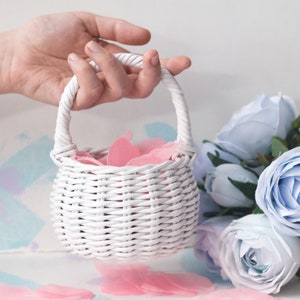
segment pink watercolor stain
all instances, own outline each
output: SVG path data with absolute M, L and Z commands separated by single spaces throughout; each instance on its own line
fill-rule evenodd
M 13 167 L 9 167 L 5 168 L 0 168 L 0 189 L 2 189 L 14 195 L 19 194 L 24 190 L 24 189 L 19 180 L 19 174 L 17 170 Z

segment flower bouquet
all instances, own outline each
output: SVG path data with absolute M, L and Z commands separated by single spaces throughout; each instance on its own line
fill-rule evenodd
M 250 103 L 234 113 L 227 124 L 219 132 L 214 141 L 203 141 L 193 166 L 193 170 L 200 190 L 200 213 L 194 248 L 195 256 L 206 262 L 208 270 L 220 275 L 225 280 L 230 280 L 234 286 L 252 288 L 269 294 L 278 293 L 283 286 L 295 277 L 300 265 L 300 129 L 300 120 L 295 103 L 289 97 L 279 94 L 278 96 L 268 97 L 263 95 L 257 97 Z

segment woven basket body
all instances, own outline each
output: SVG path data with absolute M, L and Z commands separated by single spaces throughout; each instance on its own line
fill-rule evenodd
M 148 260 L 170 255 L 188 246 L 198 218 L 199 194 L 197 186 L 191 170 L 191 165 L 194 154 L 193 142 L 191 138 L 188 114 L 181 92 L 171 75 L 164 69 L 162 82 L 167 76 L 167 87 L 171 92 L 177 115 L 183 114 L 178 120 L 178 153 L 174 153 L 172 160 L 156 165 L 116 167 L 108 166 L 98 166 L 83 164 L 70 158 L 76 150 L 69 133 L 70 112 L 73 100 L 78 88 L 78 84 L 75 77 L 67 86 L 60 102 L 56 128 L 54 149 L 51 153 L 52 158 L 59 168 L 51 196 L 51 213 L 55 229 L 59 239 L 68 250 L 82 256 L 111 261 L 123 260 L 125 261 Z M 122 63 L 141 67 L 141 57 L 130 54 L 122 54 L 119 58 Z

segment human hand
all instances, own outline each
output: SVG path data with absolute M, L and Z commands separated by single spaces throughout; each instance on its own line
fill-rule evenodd
M 124 52 L 124 49 L 110 41 L 128 45 L 142 45 L 148 42 L 150 38 L 150 34 L 148 30 L 134 25 L 122 20 L 100 16 L 84 12 L 71 12 L 37 17 L 24 26 L 9 33 L 6 37 L 10 36 L 12 45 L 7 49 L 12 51 L 10 59 L 6 60 L 6 67 L 2 69 L 3 89 L 0 85 L 0 92 L 9 92 L 18 93 L 37 100 L 56 105 L 58 104 L 63 89 L 74 74 L 78 77 L 80 87 L 74 103 L 74 109 L 84 109 L 105 102 L 117 100 L 124 97 L 129 98 L 140 98 L 148 96 L 160 80 L 160 62 L 157 51 L 151 50 L 143 54 L 143 70 L 124 67 L 113 57 L 112 53 Z M 188 57 L 174 57 L 169 59 L 161 60 L 162 64 L 168 68 L 170 72 L 176 75 L 191 65 Z M 102 72 L 96 74 L 87 61 L 94 60 L 100 67 Z

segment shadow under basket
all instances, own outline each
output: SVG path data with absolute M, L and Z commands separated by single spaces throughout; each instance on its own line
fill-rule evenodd
M 177 137 L 178 149 L 171 159 L 156 165 L 113 167 L 115 166 L 98 166 L 81 163 L 71 158 L 77 148 L 72 142 L 69 130 L 71 108 L 78 88 L 78 83 L 75 75 L 70 81 L 61 97 L 57 118 L 54 148 L 51 152 L 52 159 L 59 167 L 51 195 L 51 214 L 55 230 L 61 243 L 71 252 L 85 257 L 96 258 L 103 261 L 139 261 L 156 259 L 174 254 L 190 245 L 191 239 L 198 219 L 199 193 L 194 177 L 191 170 L 191 166 L 195 153 L 192 140 L 188 110 L 182 92 L 173 76 L 162 67 L 162 82 L 171 93 L 177 117 Z M 131 66 L 142 67 L 142 60 L 141 56 L 125 53 L 115 54 L 122 64 Z M 99 71 L 98 67 L 94 65 L 95 69 Z

